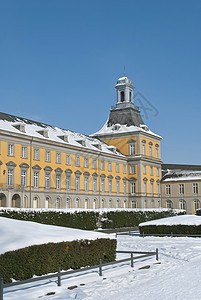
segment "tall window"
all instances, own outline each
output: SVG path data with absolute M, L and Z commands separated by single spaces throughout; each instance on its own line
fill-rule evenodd
M 150 175 L 153 176 L 153 168 L 154 167 L 150 166 Z
M 26 187 L 27 185 L 27 170 L 23 170 L 22 168 L 21 173 L 21 181 L 20 179 L 21 185 L 22 187 Z
M 45 208 L 49 208 L 50 206 L 50 199 L 51 198 L 47 197 L 45 199 Z
M 131 203 L 131 208 L 134 208 L 132 209 L 137 208 L 137 204 L 135 200 L 132 200 Z
M 60 152 L 56 152 L 56 163 L 60 164 L 61 162 L 61 153 Z
M 113 200 L 109 199 L 109 208 L 112 208 L 112 201 Z
M 112 163 L 110 162 L 108 162 L 108 171 L 111 172 L 112 170 Z
M 134 165 L 130 165 L 130 174 L 135 174 L 136 172 L 136 166 Z
M 88 209 L 88 199 L 85 199 L 85 209 Z
M 51 187 L 51 173 L 49 172 L 45 172 L 45 188 L 47 189 Z
M 35 148 L 34 151 L 34 160 L 40 160 L 40 150 Z
M 116 194 L 119 194 L 120 192 L 120 180 L 117 179 L 116 182 Z
M 166 195 L 170 195 L 171 193 L 171 188 L 170 184 L 166 184 L 165 187 L 165 193 Z
M 97 177 L 95 176 L 93 176 L 93 192 L 96 193 L 97 191 Z
M 116 172 L 119 173 L 119 163 L 116 163 Z
M 70 198 L 67 198 L 66 201 L 66 208 L 70 208 Z
M 80 177 L 81 176 L 77 175 L 75 177 L 75 188 L 76 192 L 79 192 L 80 190 Z
M 193 194 L 198 194 L 198 183 L 193 183 Z
M 111 195 L 112 191 L 112 179 L 110 178 L 108 178 L 108 191 Z
M 66 190 L 69 191 L 71 190 L 71 175 L 70 174 L 66 174 Z
M 66 165 L 71 165 L 71 155 L 70 154 L 66 154 Z
M 76 156 L 75 159 L 75 166 L 79 167 L 80 165 L 80 156 Z
M 95 159 L 93 159 L 93 169 L 97 169 L 97 160 Z
M 153 157 L 152 156 L 152 143 L 150 143 L 149 146 L 149 156 Z
M 34 188 L 38 188 L 39 186 L 39 172 L 38 171 L 34 171 L 33 174 L 33 186 Z
M 86 156 L 84 159 L 84 166 L 85 168 L 89 168 L 89 160 Z
M 33 208 L 38 208 L 38 197 L 34 197 L 33 200 Z
M 123 164 L 123 173 L 126 174 L 126 164 Z
M 14 156 L 14 144 L 12 144 L 8 143 L 8 156 Z
M 60 197 L 56 198 L 56 209 L 60 209 L 60 198 L 58 198 Z
M 171 200 L 167 200 L 166 203 L 166 207 L 170 209 L 172 208 L 172 201 Z
M 14 169 L 8 169 L 7 174 L 7 182 L 8 186 L 13 186 L 14 182 Z
M 56 174 L 56 189 L 61 189 L 61 174 Z
M 187 209 L 185 207 L 185 200 L 181 199 L 183 200 L 179 200 L 179 209 L 183 210 Z
M 135 143 L 130 143 L 129 146 L 129 154 L 131 155 L 135 155 L 136 153 L 136 147 Z
M 194 200 L 193 203 L 194 212 L 196 212 L 197 209 L 199 209 L 199 200 Z
M 157 194 L 159 197 L 160 193 L 160 185 L 161 184 L 157 183 Z
M 143 173 L 146 174 L 146 165 L 143 165 Z
M 80 201 L 78 197 L 76 200 L 76 208 L 79 208 L 79 205 Z
M 105 161 L 103 160 L 101 160 L 101 170 L 105 170 Z
M 89 190 L 89 177 L 85 175 L 84 178 L 84 188 L 85 192 L 88 192 Z
M 151 194 L 153 197 L 154 193 L 154 183 L 152 182 L 150 183 L 151 189 Z
M 45 153 L 45 161 L 47 162 L 51 162 L 51 151 L 50 150 L 46 150 Z
M 180 195 L 184 194 L 184 184 L 179 184 L 179 193 Z
M 155 148 L 156 156 L 157 160 L 159 157 L 159 150 L 157 146 Z
M 93 209 L 96 209 L 96 199 L 94 199 L 93 202 Z
M 28 147 L 26 146 L 22 146 L 21 149 L 21 157 L 24 158 L 28 158 Z
M 104 193 L 105 191 L 105 178 L 101 178 L 101 193 Z
M 144 194 L 146 197 L 147 193 L 147 181 L 144 180 Z
M 127 183 L 125 179 L 123 182 L 123 194 L 126 195 L 127 193 Z
M 125 100 L 124 91 L 121 91 L 121 95 L 120 93 L 121 97 L 121 102 L 124 102 Z
M 104 208 L 104 202 L 105 202 L 103 198 L 101 201 L 101 208 Z
M 146 147 L 145 143 L 142 143 L 142 154 L 145 155 L 146 153 Z
M 157 177 L 159 177 L 159 168 L 157 166 Z
M 136 183 L 135 182 L 131 182 L 130 185 L 130 193 L 131 195 L 135 195 L 136 193 Z

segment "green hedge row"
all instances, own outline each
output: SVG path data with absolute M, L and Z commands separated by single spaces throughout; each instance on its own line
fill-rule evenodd
M 188 225 L 174 225 L 170 226 L 164 225 L 157 225 L 159 226 L 153 225 L 148 225 L 146 226 L 139 226 L 139 230 L 141 234 L 150 234 L 150 235 L 155 234 L 168 234 L 168 235 L 172 233 L 174 234 L 195 235 L 200 235 L 201 233 L 201 224 L 200 226 Z
M 2 209 L 0 212 L 0 216 L 5 217 L 21 220 L 24 220 L 38 222 L 44 224 L 75 228 L 89 230 L 93 230 L 99 228 L 105 229 L 112 228 L 117 228 L 138 226 L 140 223 L 152 220 L 177 215 L 173 210 L 133 210 L 99 211 L 76 211 L 72 213 L 52 210 L 46 211 L 34 210 L 6 209 Z
M 58 267 L 60 266 L 61 270 L 78 269 L 82 267 L 91 266 L 99 264 L 100 257 L 104 263 L 114 261 L 116 254 L 116 239 L 98 239 L 96 240 L 84 240 L 68 242 L 52 243 L 36 245 L 13 251 L 7 252 L 4 254 L 0 255 L 0 278 L 4 278 L 4 283 L 12 282 L 12 279 L 19 280 L 23 280 L 31 278 L 35 275 L 40 276 L 49 273 L 53 273 L 58 271 Z

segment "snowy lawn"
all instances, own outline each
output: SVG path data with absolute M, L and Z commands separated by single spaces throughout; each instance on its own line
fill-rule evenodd
M 99 238 L 110 238 L 107 234 L 96 232 L 77 229 L 63 227 L 50 225 L 46 225 L 34 222 L 26 221 L 21 221 L 13 219 L 8 218 L 0 217 L 0 254 L 3 254 L 5 252 L 22 248 L 33 245 L 46 243 L 51 242 L 57 242 L 77 240 L 84 239 L 88 239 L 93 240 Z
M 155 264 L 155 258 L 146 259 L 138 261 L 134 264 L 134 270 L 130 267 L 129 263 L 125 263 L 120 266 L 115 265 L 103 268 L 103 277 L 98 277 L 98 270 L 88 271 L 81 274 L 65 276 L 62 280 L 62 286 L 57 288 L 56 279 L 44 281 L 36 282 L 32 284 L 19 286 L 5 289 L 4 300 L 11 300 L 52 299 L 56 300 L 71 299 L 113 299 L 117 300 L 128 299 L 140 300 L 183 299 L 196 300 L 201 299 L 201 238 L 192 238 L 150 237 L 118 236 L 118 250 L 130 250 L 155 251 L 155 248 L 159 248 L 159 260 L 162 264 Z M 150 265 L 149 269 L 138 270 L 140 266 Z M 68 287 L 76 285 L 78 287 L 70 291 Z M 123 258 L 126 256 L 119 253 L 118 258 Z M 56 294 L 47 296 L 49 292 L 53 292 Z
M 176 225 L 191 225 L 200 226 L 201 224 L 201 216 L 193 215 L 178 215 L 180 216 L 175 216 L 164 218 L 159 219 L 145 222 L 139 224 L 139 226 L 143 226 L 154 225 L 158 226 L 159 225 L 165 225 L 169 226 Z

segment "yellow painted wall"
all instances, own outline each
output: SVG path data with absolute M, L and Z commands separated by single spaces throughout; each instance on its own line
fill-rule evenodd
M 138 154 L 137 151 L 137 136 L 131 136 L 133 137 L 118 138 L 106 139 L 102 139 L 102 141 L 109 145 L 112 145 L 116 147 L 118 151 L 119 151 L 123 154 L 125 155 L 129 155 L 129 144 L 128 142 L 132 139 L 136 141 L 136 154 Z

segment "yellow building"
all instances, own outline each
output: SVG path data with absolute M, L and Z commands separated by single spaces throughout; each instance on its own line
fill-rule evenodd
M 140 207 L 161 207 L 160 185 L 161 173 L 160 144 L 161 137 L 151 132 L 143 122 L 139 110 L 133 103 L 133 88 L 132 81 L 126 77 L 122 77 L 117 82 L 117 105 L 111 109 L 109 119 L 100 131 L 92 135 L 88 136 L 27 119 L 6 114 L 0 112 L 0 206 L 34 208 L 98 208 L 113 207 L 117 208 Z

